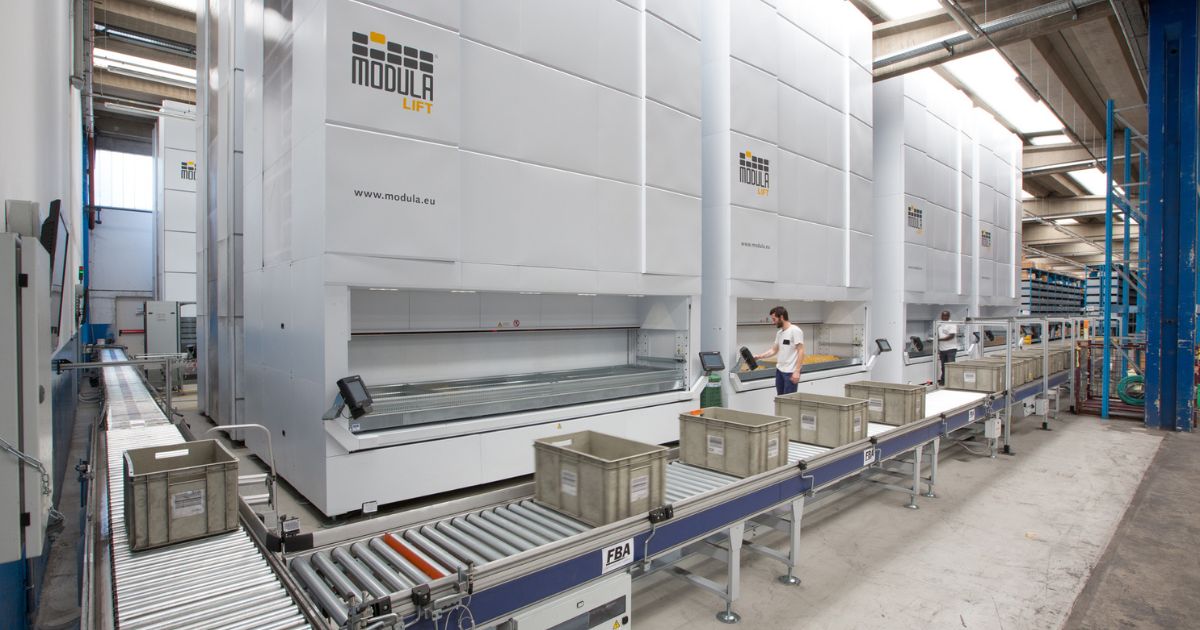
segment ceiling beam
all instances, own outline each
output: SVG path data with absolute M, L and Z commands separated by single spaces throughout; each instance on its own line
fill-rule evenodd
M 162 100 L 172 100 L 191 103 L 195 102 L 195 89 L 187 88 L 114 73 L 101 68 L 95 68 L 93 78 L 95 97 L 101 99 L 107 95 L 144 102 L 161 104 Z
M 1076 239 L 1051 225 L 1039 224 L 1026 224 L 1023 229 L 1021 243 L 1039 247 L 1046 245 L 1064 243 L 1078 243 Z M 1091 240 L 1102 242 L 1105 236 L 1105 225 L 1097 222 L 1096 224 L 1074 225 L 1065 226 L 1073 233 Z M 1119 242 L 1123 241 L 1123 225 L 1114 225 L 1114 241 Z M 1138 238 L 1139 232 L 1137 225 L 1132 223 L 1130 227 L 1131 242 Z
M 1033 221 L 1033 217 L 1038 217 L 1049 220 L 1057 219 L 1105 216 L 1105 197 L 1088 196 L 1086 197 L 1058 198 L 1041 198 L 1022 200 L 1022 207 L 1026 217 L 1025 221 Z
M 94 17 L 97 22 L 141 33 L 155 37 L 196 46 L 196 16 L 167 7 L 163 5 L 132 0 L 94 0 Z
M 906 60 L 880 66 L 878 62 L 888 55 L 875 54 L 876 64 L 874 80 L 880 81 L 921 69 L 938 65 L 950 60 L 992 48 L 992 41 L 999 47 L 1055 32 L 1066 26 L 1077 24 L 1111 15 L 1111 8 L 1106 4 L 1095 4 L 1071 13 L 1065 13 L 1036 21 L 1025 25 L 1002 30 L 991 35 L 991 42 L 986 38 L 972 39 L 949 50 L 944 48 Z M 932 38 L 916 45 L 928 44 L 942 38 Z M 876 37 L 881 29 L 886 24 L 876 27 Z M 987 21 L 994 19 L 990 13 Z M 905 50 L 916 46 L 905 46 Z M 978 16 L 976 22 L 983 22 Z M 955 31 L 962 30 L 955 25 Z M 946 19 L 951 21 L 947 13 Z

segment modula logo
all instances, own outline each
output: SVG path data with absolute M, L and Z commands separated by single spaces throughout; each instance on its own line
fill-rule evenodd
M 180 164 L 180 177 L 185 180 L 195 181 L 196 177 L 196 166 L 194 161 L 182 161 Z
M 372 31 L 368 33 L 352 32 L 352 68 L 351 79 L 354 84 L 392 93 L 402 98 L 402 107 L 413 112 L 431 113 L 434 90 L 433 52 L 420 50 L 394 41 L 389 41 L 385 35 Z
M 739 153 L 739 182 L 755 187 L 758 196 L 767 196 L 769 192 L 769 160 L 755 156 L 749 150 Z

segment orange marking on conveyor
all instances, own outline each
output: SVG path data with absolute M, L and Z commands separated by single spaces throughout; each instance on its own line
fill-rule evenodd
M 433 579 L 439 579 L 446 576 L 439 571 L 402 542 L 392 533 L 385 533 L 382 537 L 382 541 L 427 575 Z

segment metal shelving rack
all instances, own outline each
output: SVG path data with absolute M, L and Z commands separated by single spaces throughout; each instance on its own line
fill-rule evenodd
M 1022 274 L 1022 302 L 1024 314 L 1032 315 L 1080 316 L 1084 310 L 1085 282 L 1077 278 L 1034 268 L 1025 268 Z

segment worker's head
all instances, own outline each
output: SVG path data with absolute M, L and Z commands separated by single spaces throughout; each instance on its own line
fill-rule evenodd
M 788 312 L 783 306 L 777 306 L 772 308 L 769 314 L 773 323 L 778 327 L 782 327 L 784 323 L 788 322 Z
M 947 310 L 943 310 L 940 315 L 940 319 L 944 321 L 948 321 L 950 318 L 950 312 Z

